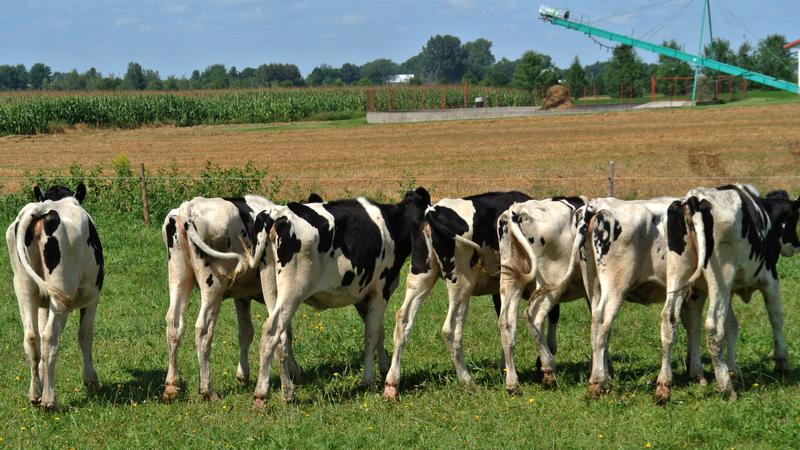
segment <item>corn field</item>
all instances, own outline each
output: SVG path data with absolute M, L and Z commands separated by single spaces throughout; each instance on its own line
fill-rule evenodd
M 179 126 L 230 123 L 264 123 L 306 120 L 325 113 L 363 113 L 368 110 L 382 111 L 449 108 L 462 107 L 464 103 L 464 88 L 460 85 L 447 86 L 357 87 L 311 88 L 169 93 L 108 93 L 52 95 L 0 95 L 0 134 L 32 134 L 46 132 L 55 124 L 68 126 L 83 124 L 99 127 L 133 128 L 148 124 L 169 124 Z M 471 105 L 475 97 L 482 96 L 488 101 L 488 106 L 523 106 L 533 104 L 531 91 L 480 87 L 468 87 L 467 92 L 467 103 Z

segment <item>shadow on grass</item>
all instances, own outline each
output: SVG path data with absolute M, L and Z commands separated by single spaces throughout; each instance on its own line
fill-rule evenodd
M 80 407 L 90 404 L 107 404 L 115 406 L 159 400 L 164 387 L 164 380 L 166 376 L 166 372 L 162 370 L 152 370 L 144 371 L 136 369 L 129 369 L 130 380 L 122 383 L 102 383 L 96 390 L 87 390 L 86 396 L 67 406 L 74 407 Z M 188 396 L 186 389 L 186 383 L 182 380 L 179 386 L 179 394 L 178 401 L 185 401 Z

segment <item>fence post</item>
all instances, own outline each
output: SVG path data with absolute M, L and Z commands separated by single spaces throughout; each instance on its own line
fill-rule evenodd
M 467 109 L 467 105 L 468 85 L 468 80 L 465 78 L 463 82 L 463 107 Z
M 655 101 L 656 97 L 656 80 L 655 76 L 652 76 L 651 79 L 651 101 Z
M 612 159 L 610 162 L 609 176 L 608 179 L 608 197 L 614 197 L 614 181 L 615 167 L 615 163 Z
M 145 226 L 150 226 L 150 216 L 149 203 L 147 191 L 147 183 L 146 181 L 144 164 L 140 162 L 140 175 L 142 195 L 143 209 L 143 218 Z

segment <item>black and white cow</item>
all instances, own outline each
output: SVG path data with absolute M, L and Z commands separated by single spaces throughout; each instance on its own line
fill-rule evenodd
M 14 274 L 14 284 L 24 331 L 23 345 L 31 368 L 29 399 L 35 405 L 43 404 L 48 411 L 56 407 L 55 382 L 55 363 L 61 335 L 71 311 L 80 309 L 80 321 L 78 339 L 83 356 L 83 382 L 87 387 L 97 388 L 97 377 L 92 360 L 94 323 L 99 295 L 104 279 L 104 265 L 102 248 L 97 231 L 90 216 L 80 205 L 86 194 L 86 187 L 81 182 L 74 193 L 64 186 L 53 186 L 44 193 L 36 185 L 34 192 L 37 201 L 24 206 L 13 223 L 7 228 L 6 237 L 11 264 Z
M 274 276 L 277 287 L 277 299 L 274 311 L 264 325 L 261 343 L 259 377 L 254 394 L 256 408 L 264 406 L 268 390 L 270 366 L 282 332 L 286 329 L 299 305 L 304 302 L 319 310 L 354 305 L 362 312 L 365 322 L 365 364 L 362 384 L 369 386 L 375 383 L 374 354 L 380 348 L 379 364 L 382 374 L 388 367 L 388 356 L 383 348 L 383 315 L 389 299 L 397 286 L 400 272 L 414 245 L 419 245 L 421 223 L 425 209 L 430 204 L 430 196 L 423 187 L 407 193 L 399 204 L 391 205 L 377 204 L 362 198 L 304 205 L 294 203 L 283 207 L 274 207 L 259 214 L 257 220 L 258 245 L 253 256 L 254 260 L 271 259 L 275 264 L 262 265 L 262 273 Z M 294 389 L 291 380 L 281 377 L 284 401 L 293 399 Z M 279 360 L 282 365 L 286 363 L 279 352 Z
M 513 205 L 498 218 L 499 251 L 501 270 L 499 283 L 501 306 L 498 322 L 506 366 L 505 381 L 507 390 L 512 393 L 520 387 L 514 361 L 517 309 L 521 297 L 535 293 L 526 312 L 529 331 L 539 349 L 543 381 L 546 388 L 555 386 L 555 366 L 556 338 L 555 329 L 556 317 L 551 317 L 552 322 L 547 331 L 547 342 L 543 338 L 545 320 L 552 311 L 556 311 L 560 303 L 585 297 L 585 290 L 580 276 L 573 276 L 579 260 L 573 250 L 577 228 L 574 226 L 576 211 L 586 203 L 586 197 L 557 197 L 549 199 L 529 201 Z
M 182 204 L 168 213 L 162 227 L 162 235 L 167 248 L 170 306 L 166 316 L 166 333 L 169 352 L 169 364 L 162 401 L 171 402 L 177 398 L 179 378 L 177 354 L 184 328 L 184 312 L 193 288 L 197 286 L 200 291 L 201 307 L 195 326 L 195 336 L 200 372 L 199 392 L 206 399 L 216 398 L 211 384 L 209 364 L 212 338 L 222 299 L 229 297 L 235 298 L 240 352 L 236 378 L 241 383 L 246 384 L 249 378 L 248 350 L 254 336 L 250 307 L 250 297 L 266 303 L 270 310 L 274 305 L 274 286 L 262 295 L 262 285 L 258 270 L 248 266 L 245 255 L 255 246 L 254 221 L 256 213 L 275 204 L 260 196 L 248 195 L 235 198 L 195 198 Z M 287 342 L 292 376 L 299 377 L 299 371 L 291 353 L 291 333 L 288 332 Z M 313 194 L 308 201 L 321 201 L 320 197 Z
M 445 280 L 448 291 L 449 306 L 442 333 L 460 382 L 467 385 L 473 383 L 465 363 L 462 345 L 463 328 L 466 320 L 470 296 L 492 294 L 498 316 L 500 312 L 499 278 L 500 272 L 497 227 L 498 217 L 514 203 L 530 200 L 528 196 L 519 192 L 492 192 L 458 199 L 443 199 L 426 210 L 421 239 L 415 242 L 410 271 L 406 281 L 406 291 L 404 303 L 397 312 L 394 334 L 394 350 L 391 367 L 386 377 L 384 395 L 388 399 L 396 398 L 400 375 L 401 355 L 411 332 L 418 309 L 440 278 Z
M 592 306 L 591 338 L 592 352 L 592 370 L 589 382 L 589 395 L 595 397 L 607 391 L 607 379 L 610 374 L 610 359 L 608 353 L 608 343 L 613 321 L 624 301 L 646 304 L 663 302 L 665 298 L 668 247 L 666 222 L 667 208 L 676 198 L 664 198 L 628 201 L 611 198 L 594 199 L 578 211 L 579 220 L 575 251 L 580 254 L 580 266 L 586 292 Z M 690 360 L 699 360 L 699 334 L 691 332 L 696 329 L 693 322 L 699 319 L 702 300 L 694 297 L 680 316 L 688 332 L 688 355 Z M 702 369 L 698 366 L 689 372 L 690 377 L 704 383 Z
M 728 185 L 716 189 L 698 188 L 690 190 L 686 197 L 669 205 L 668 220 L 667 297 L 662 315 L 662 341 L 663 353 L 662 366 L 657 383 L 656 400 L 661 403 L 669 401 L 671 393 L 671 348 L 675 332 L 675 317 L 680 312 L 683 316 L 682 304 L 690 293 L 709 298 L 709 306 L 705 321 L 708 348 L 714 368 L 717 389 L 733 399 L 736 395 L 730 380 L 730 373 L 738 371 L 735 354 L 738 325 L 731 303 L 732 293 L 738 293 L 747 303 L 754 291 L 759 290 L 764 298 L 773 333 L 775 366 L 778 371 L 788 370 L 787 349 L 782 330 L 783 322 L 777 266 L 780 255 L 790 257 L 800 252 L 800 243 L 796 230 L 799 215 L 800 199 L 791 200 L 785 191 L 773 191 L 763 199 L 751 185 Z M 723 355 L 723 347 L 727 342 L 727 362 Z M 700 365 L 699 357 L 693 364 Z M 699 332 L 699 319 L 695 325 Z

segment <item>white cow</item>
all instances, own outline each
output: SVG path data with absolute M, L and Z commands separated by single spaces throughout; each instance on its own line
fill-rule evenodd
M 539 349 L 544 386 L 555 387 L 555 362 L 554 355 L 556 351 L 555 318 L 550 317 L 551 325 L 547 330 L 547 342 L 543 338 L 545 321 L 560 303 L 585 297 L 585 290 L 580 276 L 572 276 L 579 262 L 573 249 L 576 235 L 575 212 L 586 203 L 586 197 L 559 197 L 542 200 L 533 200 L 513 205 L 498 218 L 499 249 L 501 269 L 500 282 L 501 307 L 498 322 L 506 367 L 506 388 L 510 393 L 520 388 L 514 360 L 517 309 L 520 298 L 529 293 L 535 293 L 526 312 L 528 328 Z
M 184 311 L 194 286 L 200 290 L 201 306 L 195 326 L 195 337 L 200 373 L 199 393 L 206 399 L 216 399 L 211 383 L 209 364 L 212 338 L 222 300 L 228 297 L 234 297 L 239 331 L 240 353 L 236 379 L 244 385 L 249 378 L 248 350 L 254 336 L 250 307 L 250 298 L 262 299 L 262 285 L 258 270 L 248 267 L 246 255 L 254 246 L 254 214 L 275 204 L 261 196 L 249 195 L 235 198 L 195 198 L 182 204 L 168 213 L 162 227 L 162 233 L 167 249 L 170 306 L 166 316 L 166 334 L 169 351 L 169 364 L 162 401 L 171 402 L 177 398 L 179 381 L 178 360 L 178 349 L 184 329 Z M 300 374 L 291 351 L 291 331 L 288 332 L 287 341 L 290 370 L 295 378 Z M 275 294 L 273 285 L 263 292 L 263 297 L 270 311 L 274 304 Z M 310 200 L 321 200 L 315 195 Z
M 48 411 L 56 408 L 55 379 L 55 366 L 60 339 L 70 311 L 80 309 L 80 325 L 78 339 L 83 356 L 83 381 L 86 386 L 96 389 L 98 381 L 92 360 L 93 328 L 100 290 L 104 279 L 104 266 L 102 248 L 96 229 L 89 215 L 80 205 L 86 194 L 86 187 L 81 182 L 74 192 L 62 186 L 53 186 L 43 194 L 38 186 L 33 189 L 37 202 L 25 205 L 7 230 L 6 237 L 11 264 L 14 274 L 14 284 L 24 330 L 23 346 L 31 367 L 29 398 L 33 405 L 42 404 Z
M 683 199 L 670 204 L 668 222 L 667 297 L 662 315 L 662 338 L 663 354 L 661 371 L 657 383 L 656 400 L 661 403 L 669 401 L 671 393 L 671 350 L 675 329 L 675 316 L 680 312 L 683 316 L 682 303 L 694 291 L 694 297 L 707 295 L 710 301 L 705 321 L 708 347 L 714 368 L 717 389 L 734 399 L 736 394 L 730 381 L 730 373 L 738 371 L 735 355 L 738 324 L 731 305 L 731 295 L 735 292 L 748 302 L 754 290 L 759 290 L 763 295 L 773 333 L 775 366 L 778 371 L 788 370 L 787 351 L 782 329 L 783 323 L 777 265 L 780 256 L 792 256 L 800 251 L 800 243 L 796 230 L 800 206 L 800 198 L 792 201 L 785 191 L 774 191 L 762 199 L 752 186 L 730 185 L 715 189 L 703 188 L 692 189 Z M 723 347 L 727 342 L 727 361 L 723 356 Z M 699 330 L 699 319 L 695 324 Z

